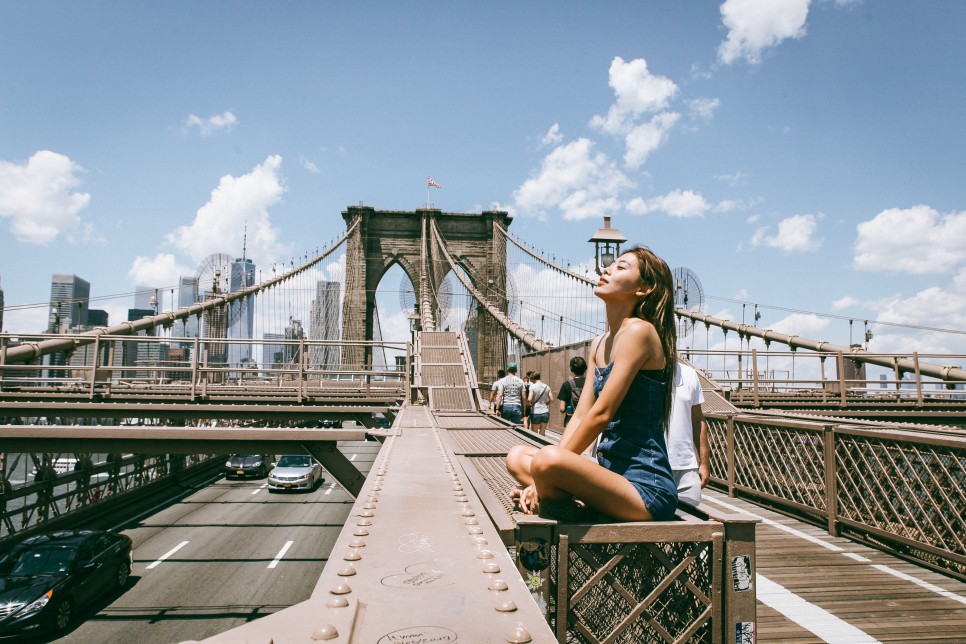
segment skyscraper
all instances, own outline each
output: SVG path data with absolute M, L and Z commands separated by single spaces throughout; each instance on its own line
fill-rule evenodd
M 90 283 L 74 274 L 53 274 L 51 283 L 50 314 L 48 332 L 58 333 L 69 330 L 75 327 L 88 325 L 88 319 L 90 288 Z
M 309 336 L 311 340 L 338 341 L 340 336 L 340 282 L 321 280 L 317 282 L 316 295 L 311 304 Z M 313 369 L 327 370 L 337 368 L 340 362 L 340 347 L 334 344 L 322 346 L 312 346 L 310 350 L 310 361 Z
M 249 340 L 253 338 L 254 307 L 254 298 L 248 297 L 230 303 L 228 337 L 232 339 Z M 231 265 L 229 286 L 231 294 L 253 286 L 255 282 L 255 264 L 248 258 L 244 257 L 236 259 Z M 228 360 L 230 365 L 250 364 L 252 360 L 252 344 L 230 344 Z
M 191 306 L 199 301 L 199 283 L 197 277 L 181 277 L 178 294 L 178 308 L 183 308 Z M 191 316 L 180 323 L 175 324 L 172 328 L 172 336 L 177 337 L 193 338 L 198 336 L 199 326 L 199 318 L 196 316 Z

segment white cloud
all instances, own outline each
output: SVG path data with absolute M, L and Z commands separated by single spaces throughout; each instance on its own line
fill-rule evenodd
M 231 111 L 226 111 L 221 114 L 216 114 L 204 119 L 193 114 L 189 115 L 185 123 L 186 128 L 197 127 L 201 136 L 206 137 L 218 132 L 229 132 L 237 123 L 237 119 Z
M 545 135 L 541 138 L 541 145 L 557 145 L 562 142 L 564 137 L 560 131 L 560 127 L 558 123 L 554 123 Z
M 966 329 L 966 266 L 959 270 L 950 283 L 925 289 L 909 297 L 899 294 L 879 304 L 876 320 L 880 321 L 939 329 Z M 877 351 L 890 352 L 908 352 L 958 354 L 966 353 L 966 338 L 961 334 L 952 334 L 920 329 L 904 329 L 900 327 L 876 326 L 874 322 L 870 322 L 875 335 L 870 347 Z
M 725 181 L 729 186 L 733 187 L 744 181 L 749 175 L 738 171 L 731 175 L 718 175 L 716 178 L 720 180 Z
M 747 299 L 749 295 L 747 289 L 742 288 L 735 294 L 734 299 L 743 300 Z
M 673 112 L 665 112 L 654 116 L 649 122 L 637 126 L 627 133 L 625 141 L 627 148 L 625 155 L 625 163 L 631 168 L 637 168 L 645 163 L 649 155 L 666 141 L 670 131 L 680 118 L 680 114 Z
M 654 212 L 663 212 L 673 217 L 683 218 L 692 217 L 700 217 L 712 207 L 701 195 L 690 190 L 684 191 L 677 189 L 665 195 L 645 200 L 638 196 L 626 204 L 627 211 L 634 214 L 646 214 Z
M 778 226 L 778 232 L 774 235 L 767 234 L 770 228 L 766 226 L 759 228 L 754 234 L 751 240 L 752 246 L 765 246 L 779 249 L 788 253 L 814 251 L 821 247 L 823 240 L 814 238 L 817 227 L 817 221 L 820 216 L 808 214 L 809 215 L 795 215 L 781 221 Z
M 0 160 L 0 218 L 9 218 L 11 231 L 18 241 L 36 244 L 48 244 L 60 234 L 78 229 L 82 221 L 77 213 L 89 204 L 92 195 L 73 191 L 81 182 L 77 175 L 84 169 L 66 156 L 47 150 L 37 151 L 24 165 Z M 86 235 L 82 229 L 81 236 Z
M 832 311 L 839 311 L 861 305 L 862 301 L 850 296 L 845 296 L 832 302 Z
M 966 212 L 942 214 L 925 205 L 918 205 L 908 209 L 891 209 L 883 211 L 870 220 L 859 224 L 855 250 L 854 265 L 857 270 L 897 272 L 918 274 L 939 273 L 948 273 L 966 264 Z
M 620 192 L 636 186 L 605 154 L 593 151 L 593 142 L 584 137 L 553 149 L 544 159 L 539 170 L 513 193 L 514 201 L 512 209 L 521 214 L 545 216 L 548 209 L 558 208 L 566 220 L 577 220 L 599 216 L 603 213 L 616 211 L 620 206 Z
M 759 0 L 725 0 L 720 9 L 723 23 L 729 30 L 726 40 L 718 47 L 718 60 L 725 64 L 730 64 L 739 59 L 743 59 L 752 64 L 760 64 L 762 54 L 765 50 L 776 46 L 786 39 L 803 37 L 805 33 L 810 0 L 770 0 L 766 2 Z
M 312 174 L 316 174 L 320 172 L 319 168 L 316 164 L 305 157 L 300 155 L 299 159 L 299 163 L 303 166 L 302 167 Z
M 159 253 L 152 258 L 139 256 L 134 260 L 128 274 L 134 284 L 151 284 L 160 286 L 173 285 L 178 285 L 180 276 L 189 276 L 194 274 L 194 270 L 188 267 L 180 265 L 173 254 L 165 253 Z
M 596 115 L 590 121 L 591 126 L 615 137 L 624 137 L 627 148 L 624 161 L 630 168 L 636 168 L 643 164 L 649 155 L 666 140 L 668 133 L 681 116 L 677 113 L 665 111 L 678 92 L 678 86 L 668 78 L 651 74 L 644 59 L 636 59 L 626 63 L 621 57 L 614 57 L 609 72 L 609 85 L 614 89 L 615 99 L 606 116 Z M 655 114 L 649 121 L 642 123 L 641 119 L 650 114 Z
M 270 221 L 269 208 L 280 202 L 285 189 L 279 171 L 282 159 L 278 154 L 269 157 L 249 173 L 238 177 L 227 175 L 221 178 L 218 186 L 212 191 L 210 200 L 197 211 L 194 222 L 188 226 L 182 226 L 167 235 L 167 242 L 187 254 L 196 262 L 215 252 L 241 253 L 247 226 L 247 255 L 263 265 L 271 264 L 277 256 L 286 254 L 289 250 L 278 241 L 278 234 Z
M 668 78 L 651 74 L 644 59 L 636 59 L 626 63 L 621 57 L 614 57 L 609 72 L 609 84 L 614 90 L 616 101 L 610 108 L 606 117 L 597 115 L 592 118 L 591 125 L 613 135 L 625 134 L 635 120 L 643 114 L 660 111 L 666 109 L 670 99 L 674 97 L 678 91 L 678 87 Z
M 690 110 L 692 119 L 707 122 L 711 120 L 715 111 L 720 105 L 720 99 L 699 98 L 688 101 L 688 105 Z

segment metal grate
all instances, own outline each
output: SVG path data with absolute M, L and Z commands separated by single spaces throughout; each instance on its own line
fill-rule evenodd
M 568 617 L 567 642 L 609 642 L 633 643 L 678 641 L 695 642 L 712 641 L 712 625 L 713 567 L 711 562 L 712 542 L 678 542 L 666 543 L 630 542 L 571 544 L 568 553 L 568 595 L 571 599 Z
M 459 350 L 454 348 L 424 347 L 421 356 L 421 361 L 424 367 L 428 364 L 445 364 L 462 365 L 462 359 Z M 465 383 L 465 377 L 461 381 Z
M 735 484 L 824 512 L 826 507 L 824 444 L 820 425 L 814 430 L 784 426 L 777 426 L 736 418 L 734 422 L 735 428 Z
M 903 539 L 923 544 L 925 549 L 916 554 L 917 558 L 925 558 L 934 565 L 956 572 L 962 577 L 966 572 L 966 460 L 961 449 L 948 446 L 842 433 L 836 435 L 835 452 L 837 462 L 838 518 L 874 528 Z M 946 551 L 953 556 L 938 557 L 928 549 Z
M 495 454 L 504 455 L 508 453 L 511 448 L 522 443 L 518 435 L 510 430 L 489 429 L 483 430 L 450 430 L 448 434 L 455 446 L 456 454 Z
M 465 387 L 461 388 L 445 387 L 429 387 L 430 399 L 430 406 L 432 410 L 468 410 L 472 409 L 472 403 L 469 392 Z
M 462 364 L 452 365 L 424 365 L 421 372 L 423 386 L 466 386 L 466 375 Z
M 503 508 L 507 515 L 511 515 L 516 511 L 510 499 L 510 492 L 517 483 L 507 471 L 505 456 L 494 457 L 488 456 L 486 457 L 470 457 L 471 461 L 495 498 L 501 502 Z

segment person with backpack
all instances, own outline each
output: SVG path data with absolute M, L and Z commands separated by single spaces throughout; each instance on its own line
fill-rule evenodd
M 549 404 L 553 399 L 550 386 L 540 381 L 541 375 L 539 371 L 533 371 L 530 377 L 530 381 L 528 400 L 531 406 L 532 410 L 530 429 L 541 435 L 545 435 L 547 426 L 549 423 Z
M 587 368 L 587 364 L 583 357 L 577 356 L 570 360 L 570 370 L 573 376 L 562 384 L 557 396 L 560 406 L 560 412 L 563 416 L 563 424 L 565 428 L 576 408 L 586 379 L 585 375 Z

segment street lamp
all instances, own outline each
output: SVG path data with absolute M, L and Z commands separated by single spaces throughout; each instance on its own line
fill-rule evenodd
M 627 240 L 617 228 L 611 228 L 611 216 L 603 216 L 604 226 L 598 229 L 592 238 L 587 241 L 595 243 L 595 269 L 598 275 L 602 274 L 603 270 L 615 261 L 620 252 L 620 244 L 627 241 Z

